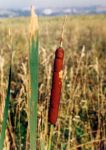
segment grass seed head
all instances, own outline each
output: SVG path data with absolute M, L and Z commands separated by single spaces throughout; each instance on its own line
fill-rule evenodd
M 35 12 L 35 10 L 33 6 L 31 8 L 31 17 L 29 29 L 30 37 L 31 38 L 36 35 L 37 30 L 38 32 L 39 27 L 38 22 L 38 18 Z

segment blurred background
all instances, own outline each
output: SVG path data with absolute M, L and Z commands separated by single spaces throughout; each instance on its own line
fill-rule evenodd
M 77 0 L 61 0 L 56 1 L 52 0 L 38 0 L 40 1 L 34 0 L 21 0 L 20 2 L 16 0 L 3 0 L 5 1 L 0 0 L 0 17 L 10 17 L 25 16 L 29 16 L 30 14 L 30 6 L 33 5 L 35 6 L 36 10 L 38 15 L 43 16 L 48 16 L 67 15 L 65 14 L 69 15 L 88 14 L 95 14 L 106 13 L 106 0 L 101 0 L 103 1 L 97 0 Z

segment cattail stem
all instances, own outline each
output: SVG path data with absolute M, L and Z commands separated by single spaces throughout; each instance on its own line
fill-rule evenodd
M 60 47 L 56 50 L 54 64 L 53 76 L 52 87 L 50 101 L 49 114 L 48 118 L 49 117 L 48 119 L 51 125 L 50 126 L 50 133 L 49 137 L 48 150 L 51 150 L 51 145 L 53 133 L 55 123 L 56 124 L 58 116 L 58 112 L 60 100 L 61 93 L 62 81 L 62 72 L 63 66 L 64 50 Z
M 60 47 L 64 46 L 63 45 L 64 32 L 66 22 L 67 18 L 67 16 L 65 16 L 64 22 L 62 27 L 62 31 L 60 41 Z
M 50 127 L 50 134 L 48 140 L 48 150 L 51 150 L 52 143 L 52 139 L 54 127 L 55 126 L 51 124 Z

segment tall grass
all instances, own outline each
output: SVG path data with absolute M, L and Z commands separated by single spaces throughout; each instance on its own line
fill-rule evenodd
M 58 119 L 54 130 L 52 136 L 52 145 L 51 149 L 66 150 L 75 149 L 81 148 L 82 150 L 87 149 L 105 149 L 106 145 L 106 79 L 105 75 L 106 65 L 106 61 L 105 57 L 106 51 L 106 32 L 105 23 L 106 25 L 105 15 L 99 15 L 95 16 L 77 16 L 67 18 L 67 23 L 65 28 L 63 46 L 65 50 L 65 61 L 64 66 L 62 94 L 59 111 Z M 17 149 L 28 150 L 30 146 L 30 133 L 29 126 L 30 128 L 29 111 L 29 97 L 28 93 L 29 85 L 28 86 L 29 78 L 29 73 L 28 75 L 29 67 L 28 59 L 29 49 L 29 34 L 28 32 L 29 18 L 20 18 L 16 19 L 5 19 L 0 21 L 1 28 L 0 29 L 0 51 L 2 48 L 2 55 L 4 59 L 3 76 L 3 83 L 0 87 L 0 103 L 3 102 L 4 96 L 5 95 L 2 91 L 6 91 L 6 87 L 8 64 L 8 56 L 9 50 L 8 45 L 5 44 L 10 42 L 7 36 L 8 28 L 10 25 L 14 34 L 12 34 L 13 38 L 14 48 L 13 46 L 14 54 L 14 59 L 13 64 L 12 75 L 11 96 L 9 108 L 9 117 L 7 129 L 4 143 L 4 149 L 8 144 L 10 149 Z M 57 37 L 60 37 L 61 32 L 60 27 L 60 23 L 63 22 L 64 17 L 41 17 L 39 20 L 39 37 L 40 41 L 39 50 L 39 73 L 38 89 L 39 93 L 38 100 L 37 123 L 37 134 L 36 141 L 31 145 L 36 145 L 37 150 L 43 149 L 47 150 L 48 140 L 48 107 L 50 99 L 51 86 L 53 65 L 54 55 L 55 50 L 59 42 Z M 36 129 L 36 125 L 33 124 L 33 129 Z M 32 118 L 36 120 L 36 115 Z M 0 118 L 0 126 L 2 121 Z M 32 47 L 30 44 L 30 51 Z

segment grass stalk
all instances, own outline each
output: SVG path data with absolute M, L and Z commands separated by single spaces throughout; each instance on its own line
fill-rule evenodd
M 11 66 L 10 68 L 9 77 L 8 84 L 7 95 L 5 101 L 5 105 L 3 118 L 2 129 L 0 137 L 0 150 L 3 150 L 3 148 L 5 136 L 6 129 L 7 125 L 8 113 L 9 104 L 10 96 L 10 91 L 11 77 Z

